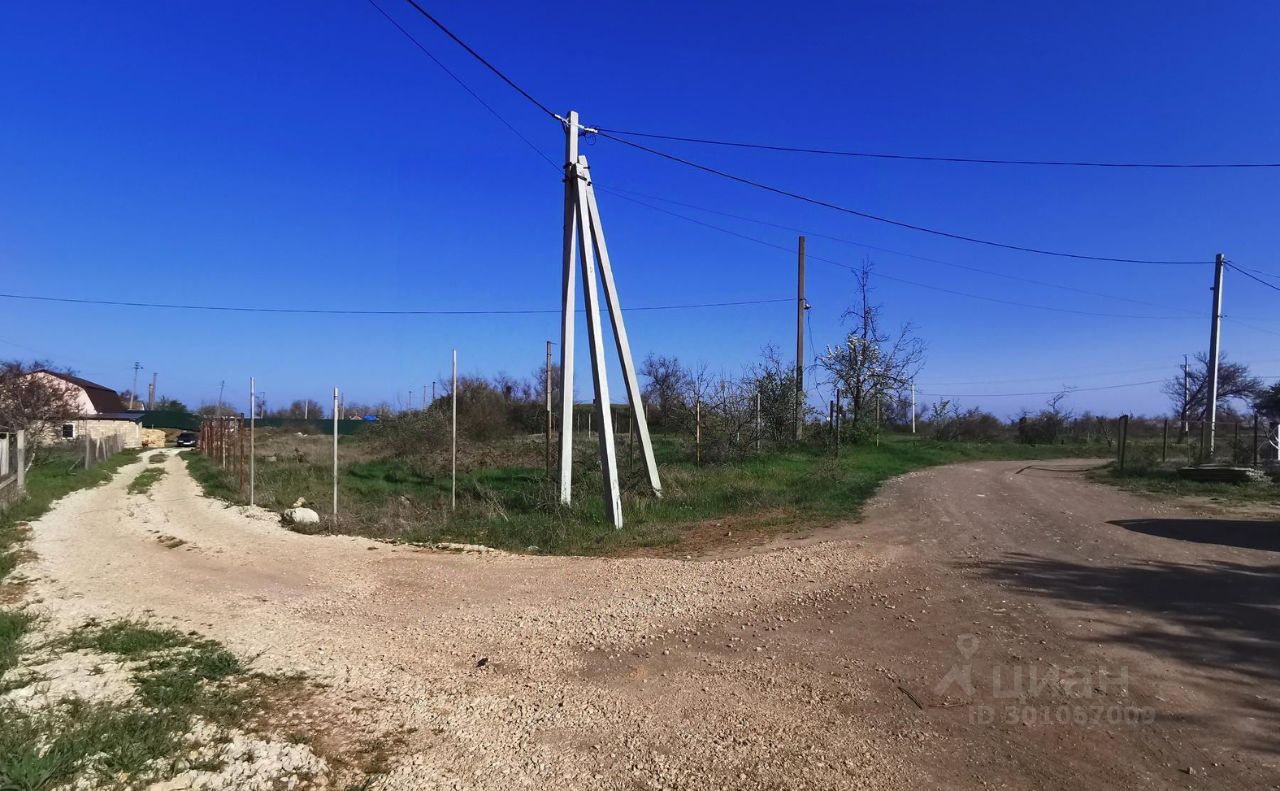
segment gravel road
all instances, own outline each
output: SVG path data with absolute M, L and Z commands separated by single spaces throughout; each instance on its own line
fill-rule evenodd
M 967 464 L 913 473 L 888 484 L 859 522 L 735 554 L 691 559 L 592 559 L 426 550 L 345 537 L 307 537 L 281 529 L 274 514 L 206 499 L 174 455 L 150 495 L 128 495 L 124 487 L 147 463 L 128 466 L 110 484 L 70 495 L 33 526 L 32 594 L 59 625 L 142 614 L 217 638 L 265 669 L 304 673 L 326 686 L 291 715 L 333 756 L 378 749 L 388 756 L 375 788 L 1219 788 L 1280 788 L 1280 565 L 1280 525 L 1211 520 L 1083 480 L 1080 462 Z

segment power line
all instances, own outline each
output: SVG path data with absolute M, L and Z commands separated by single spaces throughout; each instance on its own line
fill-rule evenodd
M 915 254 L 840 237 L 718 210 L 652 195 L 614 188 L 596 187 L 600 190 L 653 210 L 754 241 L 753 238 L 673 212 L 654 206 L 627 196 L 636 195 L 760 225 L 791 231 L 815 238 L 819 238 L 921 261 L 1006 279 L 1070 292 L 1146 306 L 1189 313 L 1197 312 L 1182 308 L 1020 276 L 974 266 Z
M 339 315 L 517 315 L 560 314 L 560 309 L 530 309 L 484 310 L 463 309 L 453 310 L 380 310 L 358 309 L 282 308 L 210 305 L 197 305 L 57 297 L 0 293 L 0 298 L 18 300 L 121 307 L 253 313 Z M 794 302 L 794 298 L 780 298 L 702 303 L 657 305 L 624 308 L 628 312 L 730 307 Z
M 1278 168 L 1280 164 L 1267 162 L 1255 163 L 1186 163 L 1047 160 L 983 158 L 888 153 L 763 144 L 599 128 L 597 131 L 626 136 L 747 149 L 860 158 L 972 164 L 1075 167 L 1108 168 L 1189 169 Z
M 1268 288 L 1275 290 L 1280 291 L 1280 287 L 1259 277 L 1248 270 L 1228 261 L 1225 265 L 1229 268 Z
M 553 118 L 559 120 L 558 116 L 544 104 L 534 97 L 470 46 L 414 0 L 405 0 L 408 4 L 493 73 L 544 113 Z
M 894 281 L 921 288 L 992 303 L 1062 313 L 1095 317 L 1149 320 L 1188 320 L 1190 316 L 1167 316 L 1086 311 L 1003 299 L 951 289 L 876 272 L 873 277 Z M 742 233 L 645 203 L 614 192 L 617 197 L 707 228 L 774 249 L 791 253 L 792 248 Z M 835 266 L 857 273 L 858 268 L 842 262 L 809 253 L 806 258 Z
M 558 171 L 562 168 L 524 135 L 518 129 L 486 102 L 471 88 L 432 53 L 419 41 L 373 0 L 368 0 L 369 4 L 414 45 L 479 103 L 483 107 L 503 124 L 531 149 Z
M 1163 383 L 1166 379 L 1110 385 L 1083 388 L 1065 387 L 1058 390 L 1015 393 L 976 393 L 948 394 L 917 391 L 917 395 L 926 395 L 944 398 L 984 398 L 1007 397 L 1019 397 L 1053 395 L 1064 392 L 1069 395 L 1077 392 L 1109 390 Z
M 597 130 L 593 130 L 601 137 L 674 162 L 732 181 L 779 195 L 873 221 L 946 238 L 1021 252 L 1080 260 L 1155 265 L 1201 265 L 1208 261 L 1182 261 L 1127 258 L 1089 255 L 1050 250 L 994 241 L 951 232 L 906 222 L 839 205 L 832 202 L 783 189 L 715 168 Z

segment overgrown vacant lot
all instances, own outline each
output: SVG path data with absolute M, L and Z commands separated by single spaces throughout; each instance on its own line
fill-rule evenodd
M 443 452 L 394 457 L 369 438 L 342 438 L 339 449 L 339 520 L 329 518 L 332 489 L 332 438 L 277 434 L 261 439 L 257 456 L 257 504 L 280 510 L 303 498 L 325 517 L 320 529 L 416 542 L 465 542 L 534 553 L 606 554 L 664 547 L 672 552 L 735 532 L 755 536 L 812 528 L 853 517 L 884 480 L 916 469 L 966 460 L 1063 458 L 1106 454 L 1103 446 L 941 442 L 897 436 L 880 443 L 845 446 L 838 457 L 830 447 L 806 446 L 715 464 L 696 465 L 687 444 L 671 436 L 659 436 L 656 443 L 664 491 L 661 499 L 646 496 L 642 463 L 623 443 L 620 452 L 627 530 L 615 531 L 602 519 L 599 466 L 594 460 L 595 443 L 584 438 L 576 449 L 574 505 L 562 508 L 542 466 L 542 438 L 522 437 L 465 449 L 460 456 L 457 511 L 449 511 L 450 473 Z M 193 453 L 188 455 L 190 469 L 209 494 L 237 503 L 247 500 L 239 485 L 239 472 Z

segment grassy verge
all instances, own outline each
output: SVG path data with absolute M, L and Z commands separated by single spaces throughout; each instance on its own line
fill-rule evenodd
M 19 654 L 19 642 L 29 629 L 33 618 L 25 612 L 6 611 L 0 610 L 0 680 L 7 671 L 16 665 Z M 4 685 L 0 682 L 0 692 Z
M 1272 505 L 1280 507 L 1280 486 L 1270 480 L 1236 483 L 1191 481 L 1179 477 L 1175 465 L 1159 465 L 1147 467 L 1131 468 L 1121 471 L 1114 463 L 1088 473 L 1093 480 L 1118 486 L 1125 490 L 1168 498 L 1192 497 L 1211 498 L 1230 503 Z
M 937 442 L 897 437 L 880 444 L 847 447 L 838 460 L 828 449 L 805 448 L 753 457 L 736 462 L 698 467 L 672 453 L 662 452 L 663 499 L 626 494 L 627 529 L 617 532 L 603 522 L 598 470 L 585 463 L 575 470 L 576 499 L 572 507 L 560 507 L 541 467 L 495 467 L 458 472 L 458 510 L 449 512 L 449 473 L 418 470 L 399 459 L 348 462 L 340 467 L 340 521 L 326 520 L 328 529 L 412 541 L 447 541 L 477 543 L 513 550 L 565 554 L 606 554 L 636 548 L 679 544 L 700 523 L 729 517 L 748 521 L 751 529 L 780 531 L 802 523 L 808 527 L 854 516 L 884 480 L 917 469 L 940 464 L 979 459 L 1033 459 L 1098 455 L 1106 450 L 1076 446 L 1041 446 Z M 331 497 L 331 470 L 300 459 L 273 462 L 258 460 L 258 503 L 282 510 L 300 496 L 323 507 Z M 200 456 L 188 454 L 189 469 L 209 495 L 240 503 L 237 475 Z M 638 462 L 623 465 L 624 491 L 643 491 L 643 470 Z
M 248 674 L 239 659 L 215 642 L 171 630 L 154 629 L 140 623 L 123 621 L 105 627 L 90 623 L 56 645 L 61 650 L 89 649 L 133 662 L 132 681 L 136 695 L 123 702 L 95 702 L 69 698 L 35 712 L 0 703 L 0 789 L 51 789 L 76 780 L 92 778 L 101 784 L 139 787 L 192 767 L 183 738 L 197 718 L 213 724 L 234 725 L 261 709 L 261 678 Z M 198 768 L 217 769 L 216 762 Z
M 162 468 L 151 467 L 146 469 L 142 472 L 132 481 L 128 485 L 127 490 L 129 494 L 146 494 L 165 474 L 165 470 Z
M 26 477 L 27 495 L 24 499 L 13 504 L 0 514 L 0 581 L 16 566 L 17 558 L 12 548 L 24 538 L 20 524 L 40 518 L 56 500 L 74 491 L 105 483 L 123 466 L 137 459 L 137 451 L 125 451 L 89 470 L 76 468 L 80 458 L 78 454 L 55 454 L 30 470 Z

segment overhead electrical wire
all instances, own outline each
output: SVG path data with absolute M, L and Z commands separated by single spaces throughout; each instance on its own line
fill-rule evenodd
M 825 239 L 853 246 L 996 277 L 1085 295 L 1163 309 L 1191 313 L 1188 309 L 1050 282 L 920 255 L 790 226 L 633 191 L 597 186 L 600 191 L 606 192 L 650 209 L 754 241 L 751 237 L 674 212 L 628 197 L 638 195 L 653 200 L 657 200 L 764 226 L 787 230 L 815 238 Z
M 523 134 L 511 123 L 481 97 L 459 77 L 442 62 L 415 37 L 389 14 L 374 0 L 368 0 L 369 4 L 418 49 L 424 54 L 470 95 L 483 107 L 503 124 L 523 142 L 556 170 L 560 172 L 562 168 Z
M 253 313 L 381 316 L 406 315 L 516 315 L 559 314 L 560 309 L 455 309 L 426 310 L 412 309 L 332 309 L 310 308 L 277 308 L 217 305 L 198 305 L 93 299 L 0 293 L 0 298 L 18 300 L 121 307 Z M 624 312 L 677 310 L 744 306 L 793 302 L 795 298 L 781 298 L 685 304 L 674 304 L 623 308 Z
M 882 273 L 874 272 L 873 277 L 897 282 L 925 289 L 992 303 L 1054 312 L 1097 317 L 1148 320 L 1186 320 L 1194 317 L 1184 316 L 1169 316 L 1088 311 L 1009 300 L 942 287 Z M 719 226 L 699 219 L 693 218 L 639 201 L 620 194 L 614 193 L 618 197 L 692 223 L 776 250 L 793 253 L 793 248 Z M 858 268 L 842 262 L 808 253 L 806 259 L 833 265 L 857 273 Z
M 554 119 L 560 120 L 557 114 L 523 88 L 481 55 L 414 0 L 406 0 L 416 11 L 439 29 L 498 77 L 544 113 Z
M 1165 382 L 1166 380 L 1161 379 L 1111 385 L 1090 387 L 1065 387 L 1057 390 L 1014 393 L 970 393 L 950 394 L 930 392 L 917 390 L 917 395 L 925 395 L 944 398 L 983 398 L 1006 397 L 1019 397 L 1053 395 L 1060 393 L 1072 394 L 1076 392 L 1109 390 L 1151 385 Z
M 1092 255 L 1051 250 L 995 241 L 906 222 L 848 207 L 829 201 L 767 184 L 697 162 L 598 130 L 593 130 L 601 137 L 650 154 L 715 176 L 782 196 L 876 222 L 950 239 L 1004 249 L 1041 255 L 1079 260 L 1150 265 L 1201 265 L 1207 262 L 1202 260 L 1190 261 L 1128 258 Z
M 1280 167 L 1280 162 L 1236 163 L 1181 163 L 1114 161 L 1087 161 L 987 158 L 904 154 L 763 144 L 621 130 L 597 127 L 598 131 L 618 135 L 734 148 L 859 158 L 971 164 L 1103 168 L 1166 169 L 1251 169 Z
M 954 240 L 1028 253 L 1079 260 L 1156 265 L 1192 265 L 1206 263 L 1203 261 L 1186 261 L 1100 256 L 1057 251 L 989 240 L 906 222 L 843 206 L 827 201 L 787 190 L 733 174 L 631 141 L 601 129 L 583 127 L 585 131 L 668 160 L 755 188 L 869 220 Z M 562 123 L 562 118 L 485 58 L 414 0 L 406 2 L 483 65 L 545 114 Z

